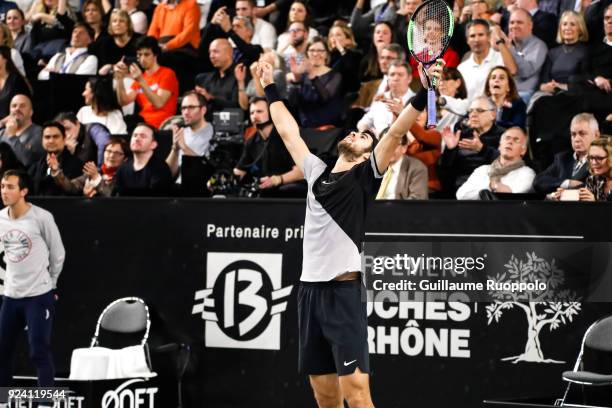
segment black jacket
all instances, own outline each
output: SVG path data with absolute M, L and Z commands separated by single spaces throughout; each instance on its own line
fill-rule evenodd
M 29 171 L 30 175 L 32 179 L 33 195 L 42 196 L 56 196 L 68 194 L 62 187 L 58 186 L 50 173 L 47 163 L 47 155 L 45 154 L 39 161 L 33 164 Z M 82 175 L 83 162 L 73 155 L 66 149 L 58 156 L 58 161 L 61 169 L 68 179 L 72 179 Z
M 555 191 L 561 184 L 564 180 L 569 179 L 578 180 L 584 182 L 588 175 L 588 167 L 586 163 L 579 169 L 576 175 L 572 178 L 572 173 L 575 161 L 573 155 L 573 151 L 567 151 L 555 155 L 553 163 L 549 167 L 539 174 L 534 178 L 533 186 L 536 192 L 547 194 Z

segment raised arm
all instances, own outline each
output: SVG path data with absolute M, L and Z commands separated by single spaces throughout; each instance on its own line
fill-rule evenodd
M 297 166 L 301 169 L 305 158 L 310 152 L 300 134 L 299 126 L 280 98 L 273 79 L 273 67 L 269 63 L 262 61 L 258 62 L 257 72 L 266 95 L 272 120 L 287 149 Z
M 427 91 L 425 75 L 421 72 L 420 76 L 423 83 L 423 87 L 412 100 L 400 113 L 398 117 L 391 126 L 388 132 L 384 135 L 375 148 L 375 155 L 377 167 L 380 172 L 386 171 L 390 159 L 396 148 L 400 143 L 402 136 L 405 135 L 415 122 L 420 113 L 425 109 L 427 102 Z M 430 78 L 434 76 L 440 78 L 444 63 L 443 59 L 438 59 L 436 64 L 432 65 L 428 70 Z M 419 71 L 423 67 L 419 65 Z

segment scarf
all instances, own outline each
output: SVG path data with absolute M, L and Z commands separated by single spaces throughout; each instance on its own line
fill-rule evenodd
M 114 168 L 106 166 L 105 164 L 102 164 L 101 169 L 102 175 L 108 180 L 112 180 L 114 177 L 118 169 L 118 167 L 114 167 Z
M 505 165 L 501 164 L 500 158 L 499 157 L 491 163 L 491 166 L 489 172 L 490 181 L 494 183 L 500 183 L 501 178 L 506 175 L 512 171 L 524 166 L 524 162 L 522 159 L 509 163 Z

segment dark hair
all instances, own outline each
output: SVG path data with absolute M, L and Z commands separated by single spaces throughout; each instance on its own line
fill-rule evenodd
M 252 7 L 256 7 L 256 5 L 255 0 L 236 0 L 235 3 L 237 3 L 239 1 L 245 1 L 249 3 Z
M 157 141 L 157 134 L 156 136 L 157 129 L 151 125 L 145 122 L 138 122 L 132 131 L 133 134 L 133 132 L 136 128 L 141 126 L 144 127 L 148 128 L 152 133 L 152 137 L 154 141 Z
M 159 56 L 161 53 L 161 49 L 158 43 L 157 39 L 151 36 L 144 36 L 137 39 L 134 45 L 135 50 L 138 51 L 142 49 L 150 49 L 155 56 Z
M 77 28 L 84 28 L 87 33 L 92 41 L 95 39 L 95 32 L 93 28 L 88 24 L 84 22 L 78 22 L 74 24 L 72 31 Z M 96 3 L 92 1 L 91 1 L 91 3 Z
M 106 77 L 90 77 L 87 82 L 89 83 L 92 91 L 92 109 L 96 112 L 106 113 L 120 109 L 117 99 L 116 94 L 113 90 L 112 85 L 112 80 Z
M 55 121 L 59 123 L 60 123 L 67 120 L 75 124 L 79 123 L 79 121 L 77 117 L 73 112 L 69 111 L 67 112 L 62 112 L 57 114 L 54 120 Z
M 287 13 L 287 29 L 293 22 L 289 21 L 289 18 L 288 18 L 291 6 L 296 3 L 299 3 L 304 6 L 306 13 L 305 19 L 304 19 L 303 23 L 305 26 L 306 32 L 308 32 L 310 26 L 311 18 L 312 14 L 309 8 L 308 4 L 306 4 L 306 0 L 295 0 L 291 2 L 290 7 Z
M 361 132 L 362 133 L 367 135 L 371 138 L 372 142 L 368 151 L 369 152 L 373 152 L 378 142 L 378 140 L 374 133 L 371 130 L 367 129 Z
M 108 146 L 113 145 L 120 145 L 121 148 L 125 156 L 128 156 L 130 153 L 129 145 L 127 141 L 124 139 L 125 138 L 112 136 L 107 142 L 104 146 L 104 151 L 106 150 Z
M 478 25 L 483 26 L 485 27 L 488 34 L 490 33 L 490 25 L 488 21 L 483 19 L 475 19 L 470 21 L 467 25 L 465 29 L 465 33 L 467 37 L 469 30 L 472 26 L 476 26 Z
M 193 96 L 197 98 L 199 104 L 204 107 L 207 107 L 207 101 L 205 97 L 199 93 L 193 90 L 191 90 L 186 92 L 182 95 L 182 99 L 183 99 L 189 96 Z
M 2 180 L 12 176 L 18 177 L 18 185 L 20 190 L 28 188 L 31 184 L 31 179 L 27 172 L 23 170 L 19 169 L 12 169 L 5 171 L 2 176 Z
M 454 97 L 458 99 L 467 99 L 467 91 L 464 78 L 461 73 L 458 69 L 449 67 L 445 67 L 442 76 L 443 79 L 450 80 L 459 80 L 461 81 L 460 85 L 457 89 L 456 94 Z
M 56 120 L 54 121 L 48 121 L 43 124 L 42 128 L 43 132 L 44 132 L 45 129 L 50 127 L 54 127 L 58 129 L 62 135 L 63 138 L 65 138 L 65 127 L 60 123 Z
M 0 176 L 8 170 L 23 170 L 23 165 L 18 159 L 10 145 L 4 142 L 0 142 L 0 159 L 1 163 L 0 172 Z
M 260 96 L 253 96 L 249 101 L 249 105 L 260 102 L 262 102 L 262 101 L 267 103 L 267 101 L 266 97 Z
M 372 40 L 370 43 L 370 49 L 368 53 L 365 57 L 366 67 L 364 74 L 365 77 L 371 76 L 372 77 L 382 77 L 382 73 L 379 66 L 378 61 L 378 50 L 374 43 L 374 35 L 372 35 Z M 382 21 L 375 24 L 372 34 L 373 34 L 377 26 L 384 25 L 388 27 L 391 33 L 391 43 L 393 43 L 394 37 L 394 32 L 393 28 L 389 22 Z
M 519 99 L 518 89 L 512 75 L 508 69 L 504 66 L 494 66 L 489 72 L 486 79 L 484 93 L 486 96 L 491 97 L 491 94 L 489 86 L 489 81 L 491 77 L 493 72 L 497 70 L 501 70 L 504 71 L 507 77 L 509 88 L 507 99 L 511 102 L 515 101 L 515 100 Z

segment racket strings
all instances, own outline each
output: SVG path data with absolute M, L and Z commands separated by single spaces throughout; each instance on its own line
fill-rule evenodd
M 452 20 L 450 20 L 447 5 L 442 1 L 430 1 L 425 4 L 417 11 L 413 17 L 412 42 L 412 51 L 418 59 L 424 64 L 430 64 L 440 57 L 450 41 L 450 36 Z

